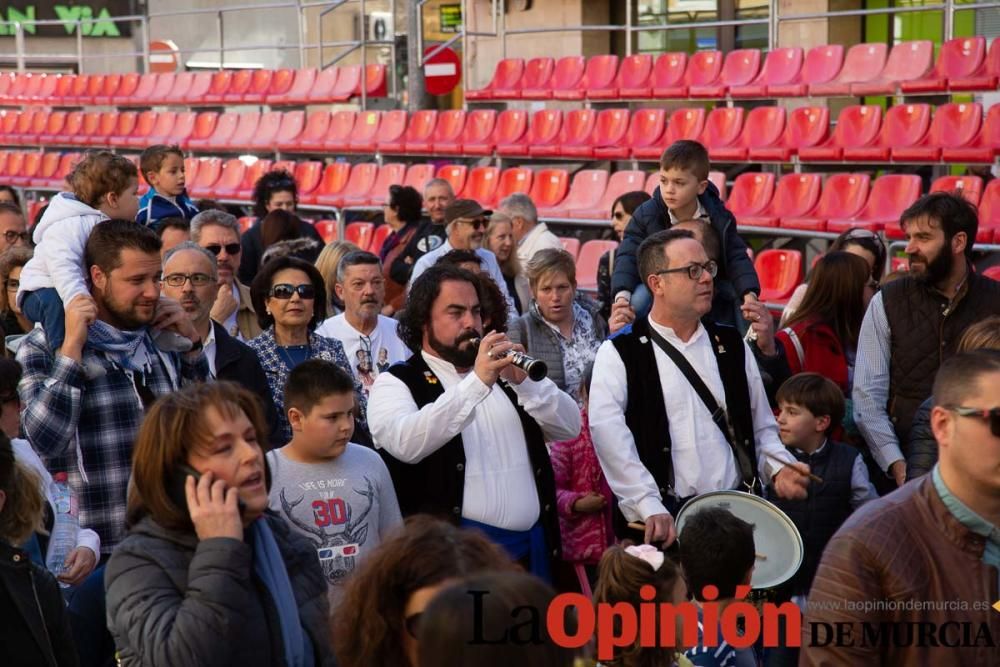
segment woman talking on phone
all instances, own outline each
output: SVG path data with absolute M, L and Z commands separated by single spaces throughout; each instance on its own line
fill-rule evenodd
M 335 665 L 330 647 L 326 585 L 313 545 L 292 533 L 278 517 L 267 512 L 269 479 L 261 443 L 267 442 L 261 410 L 254 395 L 232 383 L 223 382 L 190 386 L 161 399 L 148 411 L 136 441 L 128 506 L 129 535 L 113 552 L 106 569 L 108 622 L 118 648 L 119 665 L 278 665 L 297 667 Z

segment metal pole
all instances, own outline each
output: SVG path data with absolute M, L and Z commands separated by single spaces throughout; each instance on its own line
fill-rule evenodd
M 776 0 L 770 0 L 769 7 L 768 38 L 769 51 L 778 48 L 779 35 L 778 34 L 778 23 L 780 19 L 780 3 Z
M 365 0 L 360 0 L 360 4 L 361 41 L 362 62 L 361 83 L 361 110 L 367 110 L 367 44 L 368 36 L 365 21 L 367 15 L 366 13 Z M 338 237 L 343 239 L 343 236 Z
M 24 73 L 25 69 L 25 48 L 23 28 L 22 24 L 19 22 L 14 22 L 15 32 L 15 37 L 16 57 L 17 71 L 20 73 Z
M 76 42 L 78 66 L 78 73 L 83 73 L 83 63 L 84 59 L 83 54 L 83 42 L 82 23 L 80 20 L 76 20 L 75 24 L 76 32 Z
M 471 55 L 469 51 L 468 30 L 468 5 L 466 0 L 461 0 L 462 25 L 461 30 L 462 54 L 462 76 L 463 90 L 467 89 L 471 84 L 471 80 L 469 74 L 471 70 L 470 65 Z M 467 100 L 463 93 L 463 109 L 468 110 L 468 105 Z
M 140 22 L 141 27 L 142 47 L 143 73 L 149 73 L 149 32 L 148 19 L 147 17 L 143 17 Z
M 626 43 L 625 50 L 626 56 L 632 55 L 633 48 L 632 39 L 633 1 L 635 0 L 626 0 L 626 7 L 625 34 Z
M 392 24 L 391 29 L 392 45 L 390 48 L 390 70 L 389 74 L 390 80 L 390 94 L 398 106 L 399 98 L 397 70 L 396 36 L 397 6 L 396 0 L 391 0 L 390 5 L 390 11 L 392 18 Z
M 296 9 L 299 29 L 298 36 L 299 68 L 305 68 L 306 66 L 305 44 L 306 40 L 305 28 L 304 11 L 300 0 L 296 0 Z
M 948 40 L 952 39 L 954 30 L 954 11 L 955 9 L 953 0 L 945 0 L 946 7 L 943 13 L 943 18 L 944 24 L 943 28 L 944 36 L 944 40 Z
M 429 107 L 429 101 L 426 91 L 423 64 L 423 7 L 425 0 L 419 0 L 408 14 L 407 65 L 407 108 L 410 113 Z
M 223 17 L 223 13 L 220 9 L 217 13 L 217 30 L 219 46 L 219 61 L 220 69 L 222 69 L 224 64 L 224 38 Z

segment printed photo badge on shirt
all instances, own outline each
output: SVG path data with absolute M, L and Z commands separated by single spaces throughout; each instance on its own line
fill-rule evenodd
M 430 371 L 425 371 L 424 374 L 426 380 L 428 384 L 435 385 L 439 382 L 437 377 Z

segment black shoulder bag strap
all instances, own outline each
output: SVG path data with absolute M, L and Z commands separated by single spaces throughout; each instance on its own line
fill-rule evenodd
M 651 338 L 675 364 L 695 391 L 710 413 L 712 419 L 724 436 L 732 451 L 740 473 L 743 483 L 747 488 L 748 492 L 753 493 L 756 480 L 755 468 L 746 451 L 737 445 L 734 431 L 729 423 L 725 409 L 719 405 L 716 399 L 697 372 L 679 350 L 666 341 L 650 324 L 649 333 Z

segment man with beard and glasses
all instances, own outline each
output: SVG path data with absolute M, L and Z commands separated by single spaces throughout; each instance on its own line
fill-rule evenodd
M 365 251 L 354 251 L 345 255 L 338 264 L 335 287 L 337 296 L 344 302 L 344 312 L 328 319 L 316 329 L 318 335 L 339 340 L 343 344 L 348 359 L 355 359 L 352 370 L 356 378 L 360 381 L 366 396 L 380 371 L 374 359 L 385 359 L 389 364 L 403 361 L 412 354 L 396 333 L 396 320 L 380 314 L 384 305 L 385 293 L 385 282 L 380 261 L 376 255 Z
M 67 472 L 69 484 L 78 499 L 80 525 L 94 530 L 100 535 L 102 555 L 107 555 L 126 535 L 126 499 L 133 443 L 145 412 L 158 397 L 172 392 L 189 382 L 204 381 L 208 373 L 201 335 L 176 301 L 160 297 L 161 266 L 159 237 L 150 229 L 122 219 L 98 223 L 87 240 L 85 255 L 93 301 L 79 299 L 66 304 L 65 340 L 57 355 L 49 349 L 43 328 L 36 328 L 26 336 L 16 355 L 24 370 L 18 390 L 23 404 L 22 425 L 27 438 L 46 462 L 51 472 Z M 164 352 L 153 345 L 153 330 L 170 330 L 192 342 L 192 350 L 182 354 Z
M 910 274 L 884 286 L 872 299 L 863 321 L 858 344 L 853 384 L 854 417 L 876 463 L 900 486 L 905 482 L 906 464 L 900 443 L 908 443 L 911 424 L 916 409 L 931 393 L 935 374 L 942 362 L 954 354 L 962 333 L 969 325 L 1000 312 L 1000 284 L 975 273 L 971 265 L 972 249 L 978 230 L 978 220 L 976 208 L 959 194 L 933 193 L 921 198 L 901 215 L 901 225 L 908 238 L 906 250 L 910 263 Z
M 508 352 L 517 349 L 503 332 L 483 331 L 480 305 L 484 296 L 481 277 L 453 266 L 437 265 L 428 269 L 413 285 L 399 328 L 400 338 L 416 353 L 379 376 L 371 391 L 369 422 L 376 447 L 382 450 L 394 482 L 403 516 L 426 512 L 484 532 L 537 575 L 548 578 L 551 560 L 559 557 L 560 545 L 554 478 L 545 442 L 576 438 L 580 429 L 580 415 L 575 401 L 548 378 L 535 382 L 513 364 Z
M 241 264 L 242 250 L 239 224 L 236 217 L 224 211 L 210 209 L 193 216 L 190 225 L 190 237 L 193 242 L 215 255 L 218 269 L 217 297 L 211 312 L 211 318 L 222 325 L 230 335 L 244 342 L 251 340 L 262 332 L 252 302 L 250 288 L 237 279 Z
M 230 335 L 223 326 L 211 319 L 210 314 L 217 298 L 218 288 L 218 275 L 215 255 L 192 242 L 184 242 L 172 248 L 163 255 L 162 294 L 177 301 L 188 316 L 202 340 L 210 377 L 220 381 L 232 381 L 248 389 L 261 400 L 270 432 L 273 436 L 277 418 L 266 375 L 255 352 L 248 346 Z M 284 445 L 276 439 L 271 444 Z

